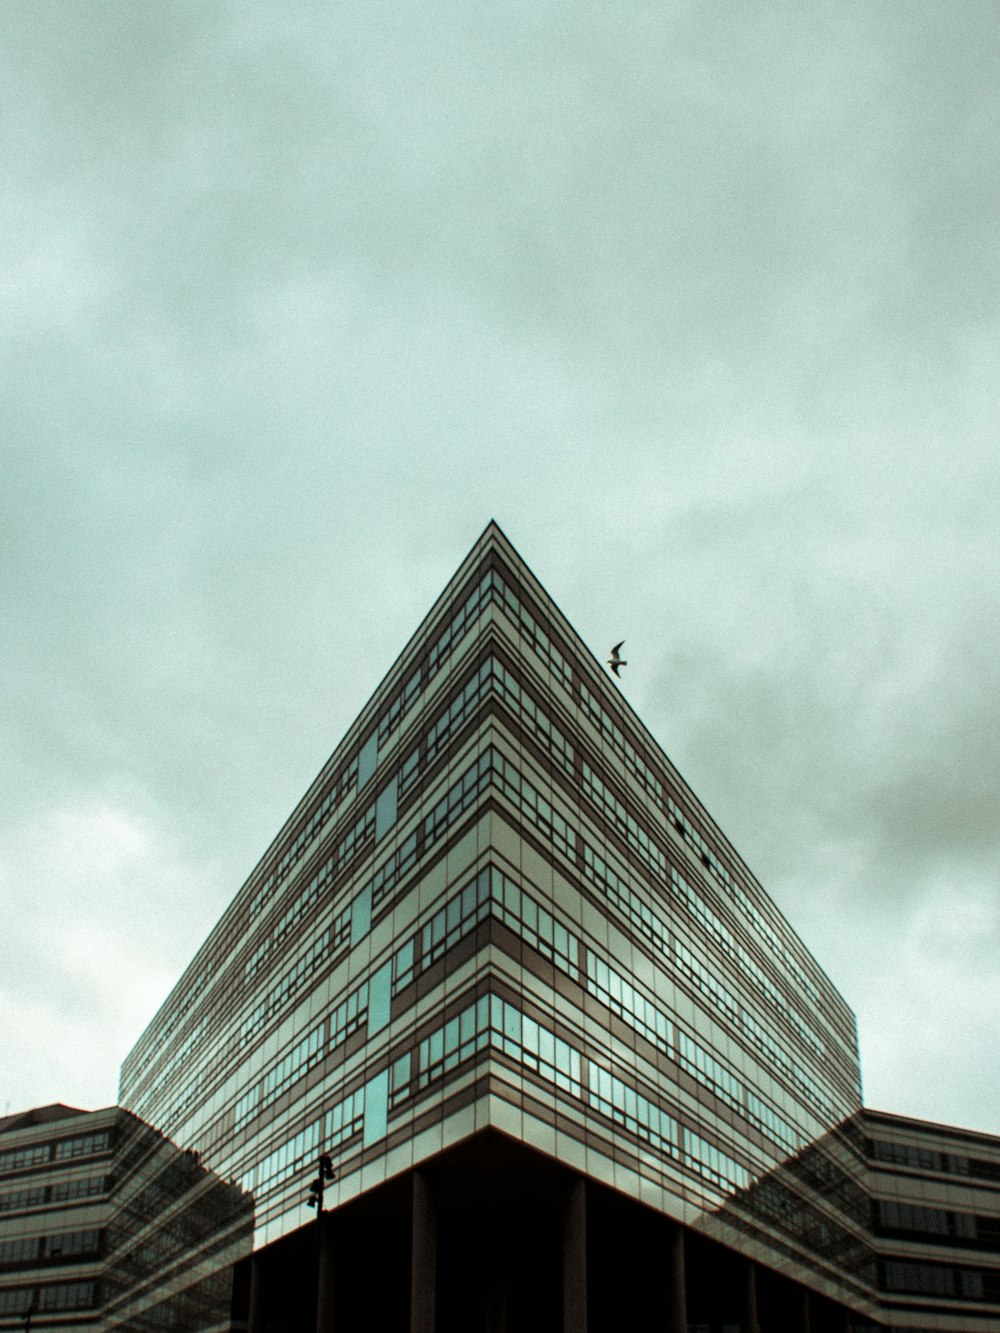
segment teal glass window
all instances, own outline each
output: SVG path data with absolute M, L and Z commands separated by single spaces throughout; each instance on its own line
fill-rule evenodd
M 369 883 L 355 899 L 352 906 L 351 931 L 351 946 L 357 944 L 369 931 L 371 924 L 371 886 Z
M 357 782 L 359 792 L 374 774 L 377 765 L 378 743 L 378 736 L 377 731 L 373 731 L 362 747 L 358 759 L 358 775 Z
M 396 823 L 397 811 L 398 779 L 394 776 L 391 781 L 379 794 L 376 804 L 375 829 L 375 838 L 377 843 Z
M 369 1037 L 380 1031 L 388 1024 L 390 1016 L 392 961 L 390 960 L 371 976 L 369 984 L 368 1015 L 368 1033 Z
M 363 1145 L 367 1147 L 385 1137 L 387 1126 L 389 1080 L 389 1071 L 385 1070 L 367 1083 L 365 1087 L 364 1106 Z

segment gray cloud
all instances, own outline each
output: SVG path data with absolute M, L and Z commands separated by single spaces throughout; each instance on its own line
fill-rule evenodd
M 993 6 L 972 0 L 958 22 L 935 2 L 694 5 L 498 4 L 480 13 L 458 4 L 128 7 L 107 1 L 77 12 L 42 2 L 9 6 L 0 81 L 5 126 L 0 332 L 2 606 L 4 887 L 16 924 L 3 942 L 6 1101 L 111 1101 L 118 1059 L 492 513 L 596 648 L 628 634 L 632 701 L 860 1011 L 870 1090 L 896 1108 L 998 1128 L 984 1051 L 996 1051 L 996 787 L 998 274 L 995 253 L 998 34 Z M 44 1082 L 23 1033 L 48 1052 Z

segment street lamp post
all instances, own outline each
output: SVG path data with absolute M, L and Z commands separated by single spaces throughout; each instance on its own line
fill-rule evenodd
M 325 1186 L 336 1178 L 331 1158 L 328 1154 L 321 1154 L 318 1160 L 317 1177 L 311 1183 L 306 1206 L 316 1207 L 319 1238 L 318 1255 L 316 1333 L 332 1333 L 333 1326 L 334 1280 L 332 1244 L 329 1221 L 323 1209 Z

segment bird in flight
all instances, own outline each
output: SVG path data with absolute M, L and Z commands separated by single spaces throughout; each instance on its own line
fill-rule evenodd
M 611 651 L 611 656 L 607 664 L 616 678 L 620 678 L 619 671 L 619 667 L 627 665 L 627 661 L 621 658 L 620 654 L 620 650 L 625 641 L 623 640 L 614 646 Z

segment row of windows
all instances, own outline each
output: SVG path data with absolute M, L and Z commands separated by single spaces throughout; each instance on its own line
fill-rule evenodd
M 478 999 L 420 1041 L 416 1049 L 397 1060 L 393 1066 L 337 1102 L 323 1117 L 322 1140 L 324 1151 L 336 1151 L 363 1130 L 365 1143 L 376 1141 L 386 1133 L 388 1105 L 398 1103 L 410 1090 L 423 1090 L 441 1076 L 489 1049 L 502 1053 L 533 1074 L 586 1104 L 660 1152 L 726 1190 L 745 1189 L 750 1181 L 746 1168 L 692 1130 L 681 1128 L 675 1118 L 608 1069 L 595 1062 L 587 1061 L 587 1081 L 583 1078 L 584 1059 L 575 1047 L 501 997 L 489 994 Z M 243 1176 L 242 1187 L 261 1195 L 297 1171 L 320 1147 L 320 1122 L 308 1126 Z
M 280 944 L 295 928 L 319 900 L 326 885 L 368 840 L 374 829 L 374 808 L 369 806 L 356 820 L 273 928 L 264 938 L 245 964 L 245 980 L 249 983 L 257 975 Z
M 422 1088 L 489 1046 L 489 996 L 482 996 L 479 1001 L 451 1019 L 419 1043 L 416 1055 L 416 1087 Z M 393 1068 L 393 1093 L 395 1100 L 408 1089 L 409 1081 L 405 1074 L 408 1057 L 402 1057 Z
M 799 1133 L 750 1089 L 712 1053 L 635 989 L 629 981 L 588 949 L 587 954 L 587 988 L 600 1000 L 672 1058 L 694 1078 L 738 1113 L 753 1123 L 771 1139 L 789 1152 L 796 1152 L 803 1142 Z
M 432 762 L 475 711 L 489 692 L 491 676 L 490 661 L 486 660 L 454 696 L 435 722 L 404 759 L 399 772 L 399 796 L 407 794 L 414 784 L 422 769 Z
M 45 1236 L 23 1237 L 0 1242 L 0 1264 L 7 1266 L 45 1259 L 79 1257 L 97 1255 L 101 1247 L 102 1232 L 96 1229 L 90 1229 L 50 1234 Z
M 494 657 L 491 661 L 493 680 L 501 698 L 512 711 L 528 721 L 534 733 L 557 763 L 569 774 L 574 773 L 574 748 L 561 729 L 551 720 L 546 711 L 537 704 L 532 696 L 498 658 Z
M 576 846 L 576 834 L 564 818 L 554 808 L 549 800 L 508 760 L 499 751 L 493 750 L 492 754 L 493 778 L 500 791 L 520 809 L 527 814 L 549 843 L 559 849 L 568 860 L 575 860 Z
M 208 1083 L 210 1071 L 203 1068 L 197 1072 L 186 1086 L 183 1095 L 175 1102 L 169 1106 L 161 1118 L 159 1128 L 166 1134 L 172 1133 L 176 1127 L 202 1097 Z
M 258 916 L 276 891 L 301 859 L 306 850 L 316 837 L 324 823 L 350 790 L 357 776 L 358 762 L 356 758 L 340 775 L 339 781 L 331 787 L 300 829 L 292 843 L 288 846 L 252 901 L 250 911 L 251 920 Z
M 674 936 L 672 958 L 678 972 L 694 985 L 711 1003 L 713 1009 L 723 1014 L 732 1025 L 739 1027 L 741 1006 L 735 995 L 718 978 L 715 972 L 703 963 L 679 936 Z M 670 951 L 666 948 L 667 958 L 671 957 Z
M 489 778 L 490 752 L 485 752 L 467 768 L 422 822 L 419 832 L 424 851 L 429 850 L 435 840 L 453 824 L 486 788 Z M 372 885 L 370 880 L 355 899 L 338 917 L 334 924 L 333 947 L 338 940 L 345 944 L 349 922 L 351 943 L 357 943 L 370 928 Z M 250 1089 L 237 1107 L 237 1126 L 262 1109 L 252 1099 L 256 1097 L 256 1089 Z M 257 1007 L 247 1021 L 255 1028 L 266 1022 Z M 160 1118 L 164 1123 L 176 1123 L 177 1109 L 175 1105 Z M 274 990 L 280 995 L 284 984 L 284 978 Z M 191 1097 L 185 1096 L 184 1106 L 190 1105 Z M 298 971 L 298 963 L 291 971 Z
M 305 953 L 301 955 L 270 989 L 262 1000 L 254 1007 L 240 1025 L 240 1044 L 247 1043 L 270 1022 L 301 989 L 317 970 L 329 963 L 338 951 L 348 944 L 350 933 L 350 908 L 340 914 L 336 922 L 324 930 Z
M 905 1166 L 917 1170 L 1000 1180 L 1000 1163 L 970 1158 L 963 1154 L 950 1153 L 877 1139 L 869 1139 L 867 1145 L 869 1156 L 876 1161 Z
M 769 1064 L 793 1084 L 827 1123 L 840 1117 L 825 1093 L 799 1063 L 792 1064 L 785 1052 L 755 1019 L 718 980 L 711 972 L 696 961 L 691 950 L 675 936 L 675 950 L 670 949 L 670 935 L 666 926 L 630 888 L 587 840 L 581 839 L 582 863 L 585 875 L 603 890 L 608 898 L 619 907 L 639 932 L 652 942 L 668 961 L 674 961 L 679 971 L 698 986 L 712 1002 L 717 1011 L 728 1018 L 742 1035 L 766 1058 Z
M 24 1315 L 30 1308 L 42 1312 L 93 1309 L 97 1303 L 97 1284 L 93 1282 L 75 1282 L 71 1283 L 58 1283 L 29 1288 L 0 1290 L 0 1315 Z
M 613 792 L 604 782 L 590 764 L 584 761 L 582 765 L 582 775 L 583 789 L 608 822 L 618 829 L 627 842 L 646 864 L 660 877 L 665 876 L 667 868 L 666 858 L 663 852 L 648 835 Z
M 612 746 L 623 760 L 626 766 L 661 807 L 663 803 L 663 786 L 661 782 L 622 730 L 603 707 L 598 698 L 581 679 L 579 690 L 581 704 L 601 734 Z
M 319 1023 L 239 1098 L 235 1110 L 235 1128 L 239 1129 L 252 1117 L 259 1114 L 311 1068 L 325 1055 L 324 1047 L 325 1023 Z
M 578 979 L 579 940 L 545 908 L 526 893 L 511 879 L 494 866 L 490 868 L 492 915 L 509 927 L 540 955 L 551 961 L 574 980 Z
M 430 647 L 428 654 L 428 674 L 431 679 L 455 646 L 493 598 L 494 578 L 492 571 L 488 571 L 479 580 L 468 595 L 453 613 Z
M 490 758 L 488 750 L 474 760 L 453 783 L 389 859 L 377 870 L 358 895 L 359 899 L 367 904 L 369 922 L 371 912 L 398 887 L 420 857 L 426 854 L 486 789 L 489 779 Z M 360 937 L 361 931 L 354 930 L 353 943 Z
M 392 697 L 386 710 L 379 719 L 377 731 L 377 743 L 379 748 L 383 747 L 393 733 L 421 689 L 423 684 L 422 666 L 418 663 L 408 677 L 405 683 Z
M 34 1186 L 27 1188 L 10 1191 L 0 1195 L 0 1212 L 14 1211 L 37 1206 L 47 1202 L 48 1186 Z
M 733 879 L 727 867 L 673 798 L 668 795 L 666 801 L 667 811 L 681 836 L 690 843 L 703 863 L 715 876 L 723 889 L 732 894 L 773 954 L 781 960 L 800 987 L 818 1004 L 823 1003 L 819 987 L 743 887 Z M 581 680 L 580 699 L 583 707 L 601 734 L 612 746 L 623 760 L 626 767 L 652 797 L 662 806 L 664 802 L 663 784 L 627 736 L 605 709 L 596 695 Z M 853 1034 L 843 1014 L 838 1014 L 836 1023 L 849 1054 L 854 1052 Z
M 973 1214 L 957 1212 L 921 1205 L 882 1200 L 875 1202 L 875 1219 L 882 1227 L 897 1231 L 918 1233 L 934 1236 L 949 1236 L 967 1240 L 976 1240 L 978 1233 L 977 1219 Z
M 676 867 L 670 864 L 668 877 L 666 856 L 591 767 L 584 761 L 583 776 L 585 789 L 596 805 L 625 838 L 628 844 L 661 881 L 667 883 L 673 894 L 728 958 L 739 964 L 755 986 L 787 1018 L 794 1016 L 793 1026 L 813 1053 L 821 1057 L 824 1050 L 822 1042 L 755 962 L 746 949 L 738 945 L 734 934 Z
M 392 974 L 393 995 L 400 992 L 489 914 L 490 874 L 487 868 L 455 895 L 397 950 L 393 957 Z
M 319 1150 L 320 1138 L 320 1123 L 317 1121 L 307 1126 L 244 1174 L 239 1181 L 240 1188 L 247 1193 L 255 1193 L 258 1199 L 276 1184 L 301 1170 L 307 1161 L 312 1165 L 315 1161 Z
M 425 847 L 434 842 L 452 828 L 457 820 L 489 786 L 491 752 L 486 750 L 479 758 L 432 808 L 423 821 Z
M 258 915 L 276 888 L 301 856 L 330 814 L 341 803 L 356 781 L 359 791 L 374 773 L 379 749 L 385 745 L 425 683 L 429 683 L 453 646 L 491 598 L 493 577 L 487 573 L 454 611 L 427 652 L 428 672 L 426 682 L 419 662 L 388 702 L 376 728 L 362 745 L 358 753 L 342 767 L 318 805 L 308 816 L 305 823 L 251 903 L 250 919 Z
M 493 581 L 499 595 L 500 603 L 508 617 L 534 650 L 537 656 L 543 660 L 571 698 L 573 694 L 573 675 L 568 659 L 561 649 L 507 580 L 494 570 Z
M 500 997 L 493 995 L 480 999 L 420 1043 L 417 1058 L 417 1087 L 424 1087 L 436 1077 L 488 1047 L 506 1055 L 546 1081 L 588 1104 L 664 1154 L 680 1160 L 685 1166 L 729 1191 L 748 1187 L 750 1178 L 747 1169 L 709 1142 L 685 1127 L 681 1133 L 676 1120 L 651 1100 L 594 1061 L 589 1061 L 586 1098 L 583 1083 L 583 1057 L 574 1047 Z
M 390 702 L 377 730 L 371 734 L 360 750 L 335 776 L 316 809 L 308 814 L 306 823 L 256 892 L 249 906 L 250 921 L 256 919 L 315 837 L 323 823 L 340 804 L 357 780 L 359 790 L 374 773 L 379 743 L 384 743 L 420 689 L 423 679 L 419 665 Z M 488 573 L 482 577 L 462 604 L 457 607 L 429 651 L 429 679 L 435 674 L 443 659 L 493 595 L 493 575 Z M 209 974 L 203 971 L 186 989 L 176 1008 L 157 1031 L 133 1068 L 127 1068 L 127 1083 L 134 1088 L 206 987 Z
M 670 956 L 669 936 L 666 926 L 645 902 L 585 839 L 581 838 L 583 867 L 586 877 L 601 889 L 609 900 L 614 903 L 637 931 L 657 947 L 660 953 L 669 960 Z
M 374 874 L 361 893 L 369 893 L 373 912 L 383 900 L 393 893 L 416 863 L 421 850 L 420 845 L 423 830 L 422 826 L 411 832 L 390 857 Z M 426 843 L 422 850 L 428 850 Z
M 819 1059 L 824 1055 L 823 1043 L 811 1028 L 724 923 L 677 869 L 671 865 L 669 883 L 671 891 L 686 907 L 691 915 L 714 941 L 725 955 L 735 962 L 761 995 L 788 1021 L 807 1047 Z
M 107 1151 L 111 1145 L 111 1135 L 109 1129 L 88 1134 L 66 1138 L 41 1144 L 33 1144 L 0 1153 L 0 1172 L 14 1171 L 55 1161 L 63 1161 Z
M 644 1097 L 609 1071 L 592 1063 L 590 1067 L 589 1100 L 591 1106 L 609 1119 L 620 1125 L 633 1135 L 649 1143 L 664 1156 L 678 1157 L 679 1128 L 677 1121 L 649 1099 Z
M 0 1196 L 0 1212 L 16 1211 L 42 1205 L 48 1202 L 68 1202 L 98 1196 L 108 1191 L 108 1178 L 103 1175 L 84 1176 L 50 1185 L 37 1185 L 7 1192 Z
M 203 1018 L 186 1035 L 182 1043 L 171 1055 L 169 1059 L 156 1073 L 155 1079 L 147 1074 L 149 1081 L 154 1089 L 173 1085 L 179 1075 L 189 1066 L 195 1050 L 202 1042 L 208 1031 L 208 1024 Z M 136 1109 L 141 1109 L 142 1103 L 141 1099 L 136 1102 Z
M 943 1297 L 957 1297 L 967 1299 L 984 1299 L 984 1274 L 980 1270 L 950 1267 L 946 1265 L 898 1261 L 885 1261 L 882 1267 L 882 1287 L 887 1291 Z
M 48 1162 L 52 1159 L 52 1143 L 43 1144 L 33 1144 L 20 1148 L 0 1153 L 0 1171 L 13 1171 Z
M 607 1007 L 623 1018 L 655 1045 L 668 1053 L 673 1049 L 673 1024 L 661 1010 L 635 989 L 629 981 L 588 948 L 586 952 L 586 988 Z
M 147 1029 L 150 1038 L 140 1057 L 128 1056 L 123 1066 L 122 1084 L 130 1083 L 135 1085 L 152 1064 L 205 992 L 209 979 L 209 972 L 202 970 L 184 981 L 176 1006 L 163 1020 L 162 1025 Z

